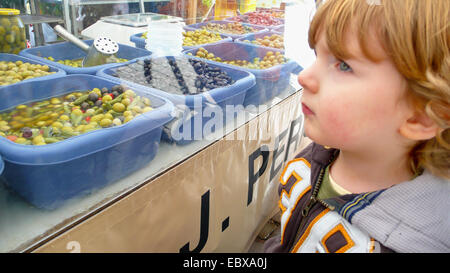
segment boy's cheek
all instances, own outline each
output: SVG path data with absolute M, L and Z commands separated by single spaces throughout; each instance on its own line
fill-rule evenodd
M 329 128 L 333 130 L 337 130 L 340 128 L 344 128 L 348 126 L 350 121 L 348 117 L 348 113 L 344 112 L 345 107 L 341 107 L 337 108 L 332 107 L 333 104 L 327 104 L 325 105 L 330 105 L 330 107 L 324 107 L 323 112 L 319 113 L 322 120 L 323 125 L 325 125 L 329 127 Z
M 327 127 L 328 134 L 332 138 L 336 145 L 339 144 L 344 145 L 352 141 L 358 128 L 356 117 L 354 117 L 349 113 L 344 111 L 345 107 L 341 109 L 328 110 L 323 113 L 323 121 L 322 125 Z

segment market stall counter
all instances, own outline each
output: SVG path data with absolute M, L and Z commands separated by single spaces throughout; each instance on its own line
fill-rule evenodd
M 302 68 L 283 57 L 280 50 L 229 41 L 191 48 L 177 56 L 161 57 L 135 47 L 123 47 L 128 53 L 126 62 L 113 64 L 86 72 L 65 64 L 59 64 L 69 75 L 23 82 L 0 88 L 0 111 L 2 136 L 0 140 L 0 163 L 4 163 L 0 187 L 0 252 L 246 252 L 262 227 L 278 210 L 277 182 L 283 166 L 307 144 L 303 136 L 303 115 L 299 102 L 302 92 L 295 75 Z M 57 67 L 58 61 L 72 57 L 73 52 L 57 48 L 69 45 L 63 43 L 46 47 L 48 51 L 39 51 L 46 46 L 24 50 L 51 67 Z M 176 111 L 184 105 L 190 115 L 184 117 L 187 141 L 173 141 L 174 122 L 181 120 Z M 226 63 L 228 57 L 250 61 L 259 58 L 266 63 L 259 67 L 243 67 L 243 63 Z M 263 59 L 268 52 L 278 57 L 279 65 L 273 59 Z M 200 104 L 196 106 L 194 98 L 201 98 Z M 204 49 L 215 55 L 205 54 Z
M 154 159 L 139 170 L 105 187 L 96 190 L 85 196 L 70 199 L 62 206 L 53 210 L 41 210 L 30 204 L 1 184 L 0 189 L 1 214 L 2 251 L 51 252 L 246 252 L 262 226 L 277 210 L 277 180 L 285 162 L 294 156 L 304 145 L 302 134 L 302 114 L 297 102 L 302 92 L 286 91 L 286 98 L 278 101 L 264 112 L 259 113 L 247 111 L 236 118 L 237 128 L 228 125 L 228 131 L 186 145 L 176 146 L 167 142 L 162 142 Z M 201 223 L 206 221 L 208 232 Z

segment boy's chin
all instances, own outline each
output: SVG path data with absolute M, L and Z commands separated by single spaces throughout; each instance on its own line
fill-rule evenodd
M 314 133 L 309 131 L 305 125 L 305 127 L 304 132 L 305 136 L 315 143 L 323 146 L 329 148 L 335 146 L 329 141 L 328 141 L 322 137 Z
M 314 142 L 320 144 L 321 140 L 318 133 L 311 127 L 305 119 L 304 128 L 304 135 Z

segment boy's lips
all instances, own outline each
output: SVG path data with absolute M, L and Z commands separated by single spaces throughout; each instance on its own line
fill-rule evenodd
M 304 115 L 313 115 L 314 113 L 310 108 L 303 103 L 302 104 L 302 111 Z

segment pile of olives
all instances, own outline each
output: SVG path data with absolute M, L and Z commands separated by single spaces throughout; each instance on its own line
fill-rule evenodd
M 223 39 L 218 33 L 214 33 L 210 32 L 205 29 L 198 29 L 200 30 L 196 30 L 183 32 L 183 42 L 182 46 L 193 46 L 203 44 L 213 43 L 219 41 Z M 141 36 L 141 38 L 146 39 L 147 37 L 147 32 L 144 32 Z
M 26 47 L 26 42 L 25 29 L 17 16 L 0 16 L 0 52 L 7 53 L 17 54 Z
M 251 69 L 266 69 L 276 65 L 286 63 L 287 61 L 283 54 L 277 51 L 276 52 L 268 51 L 262 60 L 259 58 L 255 58 L 251 61 L 243 60 L 223 60 L 219 57 L 217 57 L 212 53 L 208 52 L 207 50 L 202 47 L 200 47 L 197 51 L 195 55 L 196 57 L 203 58 L 224 63 L 227 64 L 239 66 Z M 188 55 L 192 55 L 190 52 Z
M 14 62 L 8 61 L 0 61 L 0 85 L 4 86 L 7 85 L 16 83 L 25 80 L 37 77 L 46 76 L 55 73 L 50 71 L 50 69 L 47 65 L 33 64 L 25 62 L 19 60 Z
M 251 41 L 249 40 L 244 40 L 244 42 L 250 43 L 262 46 L 280 49 L 284 49 L 284 39 L 282 35 L 276 34 L 272 34 L 271 36 L 267 35 L 262 38 L 257 38 Z
M 256 12 L 262 12 L 267 13 L 271 16 L 277 18 L 283 19 L 284 17 L 284 11 L 276 8 L 257 8 Z
M 215 88 L 228 86 L 234 83 L 234 80 L 225 72 L 221 68 L 211 66 L 202 61 L 190 59 L 183 57 L 175 58 L 157 58 L 153 59 L 139 60 L 135 63 L 120 67 L 115 70 L 114 76 L 146 86 L 154 88 L 178 95 L 189 95 L 198 94 Z
M 230 18 L 233 21 L 248 23 L 250 24 L 264 26 L 274 26 L 281 25 L 283 22 L 277 18 L 272 17 L 270 13 L 258 11 L 253 11 L 255 12 L 250 12 L 246 13 L 243 15 Z
M 45 57 L 45 59 L 55 62 L 65 65 L 73 67 L 77 67 L 81 68 L 83 67 L 82 64 L 83 58 L 76 59 L 70 60 L 60 60 L 56 61 L 53 57 L 49 56 L 50 57 Z M 127 62 L 128 60 L 123 58 L 119 58 L 112 56 L 108 58 L 106 63 L 118 63 Z
M 200 29 L 206 29 L 204 30 L 215 32 L 229 34 L 244 34 L 251 33 L 256 31 L 257 30 L 253 28 L 248 26 L 244 26 L 242 23 L 236 22 L 232 22 L 223 24 L 213 23 L 208 23 Z
M 97 88 L 90 90 L 77 92 L 73 92 L 69 94 L 28 104 L 22 104 L 17 106 L 13 109 L 0 113 L 0 135 L 18 144 L 33 145 L 43 145 L 58 142 L 62 140 L 98 129 L 121 125 L 131 120 L 135 117 L 141 114 L 152 110 L 149 98 L 137 96 L 132 90 L 120 85 L 115 85 L 110 90 L 105 87 L 101 89 Z
M 230 85 L 234 83 L 234 81 L 227 73 L 223 71 L 218 67 L 213 67 L 204 62 L 197 60 L 191 60 L 190 61 L 194 69 L 198 75 L 195 80 L 195 84 L 198 93 L 202 92 L 204 89 L 209 90 L 216 88 L 224 87 Z
M 213 43 L 219 41 L 223 39 L 218 33 L 213 33 L 208 31 L 204 29 L 199 29 L 199 30 L 183 32 L 184 39 L 183 40 L 183 46 L 193 46 L 203 44 Z

